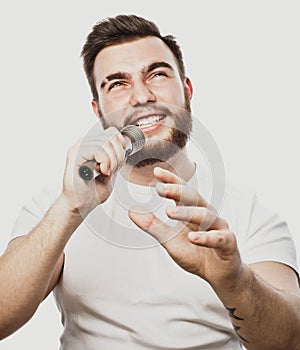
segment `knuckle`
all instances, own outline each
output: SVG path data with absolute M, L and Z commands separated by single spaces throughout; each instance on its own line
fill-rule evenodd
M 106 149 L 107 149 L 107 150 L 112 148 L 112 139 L 109 139 L 105 141 L 101 146 L 101 148 Z
M 112 143 L 118 143 L 120 138 L 119 139 L 119 134 L 113 134 L 110 140 Z
M 176 196 L 176 198 L 181 198 L 181 197 L 183 194 L 183 190 L 182 185 L 178 184 L 171 184 L 169 183 L 164 185 L 165 191 L 166 194 L 172 196 Z
M 223 229 L 229 230 L 229 226 L 227 222 L 224 218 L 220 217 L 219 216 L 219 221 L 221 226 L 225 228 Z
M 198 218 L 202 221 L 208 218 L 209 216 L 208 217 L 208 212 L 206 208 L 202 207 L 195 207 L 197 211 L 194 213 L 196 213 Z
M 120 134 L 119 130 L 115 127 L 112 126 L 106 129 L 105 130 L 104 132 L 109 135 L 112 136 L 114 136 Z
M 193 215 L 193 211 L 190 211 L 188 207 L 182 206 L 178 206 L 176 212 L 176 214 L 180 217 L 192 217 Z
M 118 129 L 116 127 L 112 126 L 111 126 L 107 128 L 103 131 L 106 132 L 113 133 L 118 132 Z
M 126 143 L 125 139 L 122 135 L 122 134 L 118 132 L 118 134 L 115 134 L 110 140 L 112 145 L 116 150 L 119 154 L 120 151 L 126 147 Z
M 208 204 L 207 207 L 215 216 L 219 214 L 218 213 L 214 206 L 213 206 L 210 204 Z
M 124 161 L 125 157 L 125 151 L 123 152 L 119 152 L 117 156 L 118 162 L 118 163 L 122 163 Z
M 98 151 L 94 156 L 95 159 L 97 163 L 99 163 L 106 162 L 106 163 L 110 162 L 109 158 L 105 150 L 102 148 L 103 149 L 98 149 Z

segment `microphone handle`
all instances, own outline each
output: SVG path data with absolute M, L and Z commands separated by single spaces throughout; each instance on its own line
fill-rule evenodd
M 82 164 L 79 168 L 79 176 L 85 181 L 90 181 L 97 177 L 97 176 L 102 175 L 100 171 L 100 164 L 98 163 L 94 160 L 89 160 Z M 125 159 L 130 155 L 133 149 L 131 139 L 127 136 L 123 135 L 125 139 L 126 143 L 126 148 Z

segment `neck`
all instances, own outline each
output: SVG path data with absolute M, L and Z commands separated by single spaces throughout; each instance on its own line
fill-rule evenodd
M 153 171 L 155 167 L 160 167 L 169 171 L 175 174 L 184 180 L 187 181 L 194 175 L 195 171 L 195 164 L 188 158 L 186 148 L 178 152 L 166 162 L 160 162 L 153 164 L 144 166 L 140 168 L 131 166 L 126 164 L 121 171 L 122 176 L 128 181 L 139 185 L 148 186 L 154 186 L 157 181 L 153 175 Z

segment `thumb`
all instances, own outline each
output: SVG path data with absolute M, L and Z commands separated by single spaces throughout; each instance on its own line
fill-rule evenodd
M 129 217 L 139 228 L 153 236 L 156 239 L 162 244 L 163 244 L 172 238 L 177 234 L 172 227 L 168 225 L 163 222 L 155 215 L 144 208 L 139 206 L 133 206 L 128 212 Z

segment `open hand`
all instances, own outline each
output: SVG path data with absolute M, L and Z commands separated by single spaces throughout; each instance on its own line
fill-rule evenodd
M 187 185 L 183 180 L 174 174 L 157 166 L 154 170 L 154 175 L 159 182 L 156 187 L 157 191 L 160 196 L 175 200 L 176 207 L 168 207 L 166 210 L 168 217 L 178 221 L 178 224 L 173 227 L 164 223 L 153 214 L 143 209 L 134 207 L 129 212 L 129 216 L 136 225 L 156 238 L 168 252 L 175 262 L 185 270 L 189 272 L 197 275 L 209 282 L 213 287 L 226 288 L 234 287 L 242 269 L 242 265 L 235 236 L 230 230 L 226 221 L 218 216 L 216 210 L 208 205 L 204 198 L 195 190 Z

